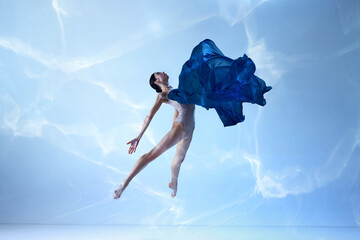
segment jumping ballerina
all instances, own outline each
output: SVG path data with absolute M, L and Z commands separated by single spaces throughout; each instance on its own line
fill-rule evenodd
M 114 192 L 114 199 L 119 198 L 130 182 L 144 167 L 168 149 L 177 144 L 176 153 L 171 165 L 171 180 L 168 185 L 172 190 L 171 196 L 175 198 L 177 191 L 178 178 L 180 167 L 185 158 L 188 149 L 191 142 L 195 125 L 194 116 L 195 104 L 203 107 L 207 109 L 214 108 L 217 112 L 225 127 L 234 125 L 245 120 L 242 110 L 242 102 L 255 103 L 263 107 L 266 103 L 263 94 L 272 89 L 260 78 L 254 75 L 255 69 L 255 65 L 252 60 L 245 55 L 234 60 L 225 56 L 215 44 L 212 40 L 206 39 L 196 46 L 193 50 L 190 59 L 183 66 L 179 78 L 179 84 L 178 89 L 172 89 L 168 82 L 169 76 L 163 72 L 156 72 L 151 75 L 149 83 L 158 93 L 155 103 L 143 123 L 142 128 L 138 136 L 134 139 L 130 141 L 129 154 L 135 152 L 140 140 L 150 123 L 153 117 L 163 103 L 167 103 L 175 107 L 175 113 L 172 128 L 154 148 L 149 152 L 140 157 L 133 167 L 129 174 Z
M 172 88 L 168 82 L 169 76 L 163 72 L 157 72 L 152 74 L 150 81 L 150 85 L 159 93 L 154 105 L 144 121 L 139 135 L 134 139 L 126 144 L 130 144 L 129 154 L 135 152 L 138 144 L 145 131 L 149 125 L 153 117 L 163 103 L 167 103 L 175 107 L 175 113 L 172 128 L 154 148 L 149 152 L 140 157 L 128 175 L 125 179 L 114 192 L 114 199 L 119 198 L 132 179 L 148 164 L 168 149 L 177 144 L 176 153 L 171 165 L 171 181 L 168 185 L 173 191 L 171 195 L 172 197 L 176 197 L 178 177 L 180 168 L 192 139 L 193 132 L 195 127 L 194 116 L 195 104 L 181 104 L 175 101 L 168 99 L 168 94 Z

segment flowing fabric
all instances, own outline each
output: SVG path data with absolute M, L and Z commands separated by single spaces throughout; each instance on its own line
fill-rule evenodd
M 254 75 L 256 68 L 254 63 L 246 54 L 234 60 L 225 56 L 211 39 L 205 39 L 196 46 L 193 50 L 190 58 L 183 66 L 179 78 L 179 83 L 178 88 L 170 91 L 168 98 L 176 101 L 182 104 L 195 104 L 203 107 L 207 109 L 214 107 L 225 127 L 235 125 L 240 122 L 244 121 L 242 102 L 255 103 L 263 107 L 267 102 L 262 95 L 273 88 L 266 85 L 265 81 Z

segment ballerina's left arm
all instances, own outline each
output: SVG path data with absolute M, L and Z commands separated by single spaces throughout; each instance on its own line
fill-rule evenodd
M 138 136 L 132 140 L 127 143 L 127 144 L 131 144 L 130 145 L 128 152 L 130 154 L 131 154 L 136 151 L 137 146 L 140 140 L 145 132 L 151 121 L 153 117 L 160 107 L 163 102 L 164 102 L 164 98 L 161 93 L 159 93 L 155 102 L 155 103 L 149 113 L 146 117 L 143 123 L 142 128 Z

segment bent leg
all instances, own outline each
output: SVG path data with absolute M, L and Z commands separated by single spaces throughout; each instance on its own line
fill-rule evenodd
M 169 184 L 169 186 L 173 191 L 171 195 L 174 199 L 175 195 L 176 197 L 178 179 L 179 171 L 180 171 L 180 167 L 185 158 L 186 154 L 191 142 L 192 138 L 192 133 L 189 137 L 182 140 L 178 143 L 176 153 L 171 165 L 171 181 Z
M 174 127 L 173 127 L 154 148 L 149 152 L 140 157 L 134 165 L 128 176 L 126 178 L 119 186 L 115 191 L 114 194 L 114 199 L 115 199 L 119 198 L 122 193 L 128 185 L 133 178 L 144 168 L 153 160 L 156 158 L 168 149 L 175 145 L 176 144 L 184 137 L 184 133 L 183 126 L 179 124 Z

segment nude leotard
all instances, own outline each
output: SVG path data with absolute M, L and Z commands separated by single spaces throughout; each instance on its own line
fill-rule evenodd
M 181 104 L 176 101 L 171 100 L 169 99 L 166 103 L 170 104 L 171 105 L 177 110 L 178 114 L 176 118 L 175 117 L 175 122 L 180 122 L 184 126 L 185 134 L 185 138 L 189 136 L 189 134 L 191 134 L 194 129 L 195 125 L 194 116 L 195 105 L 193 104 Z

